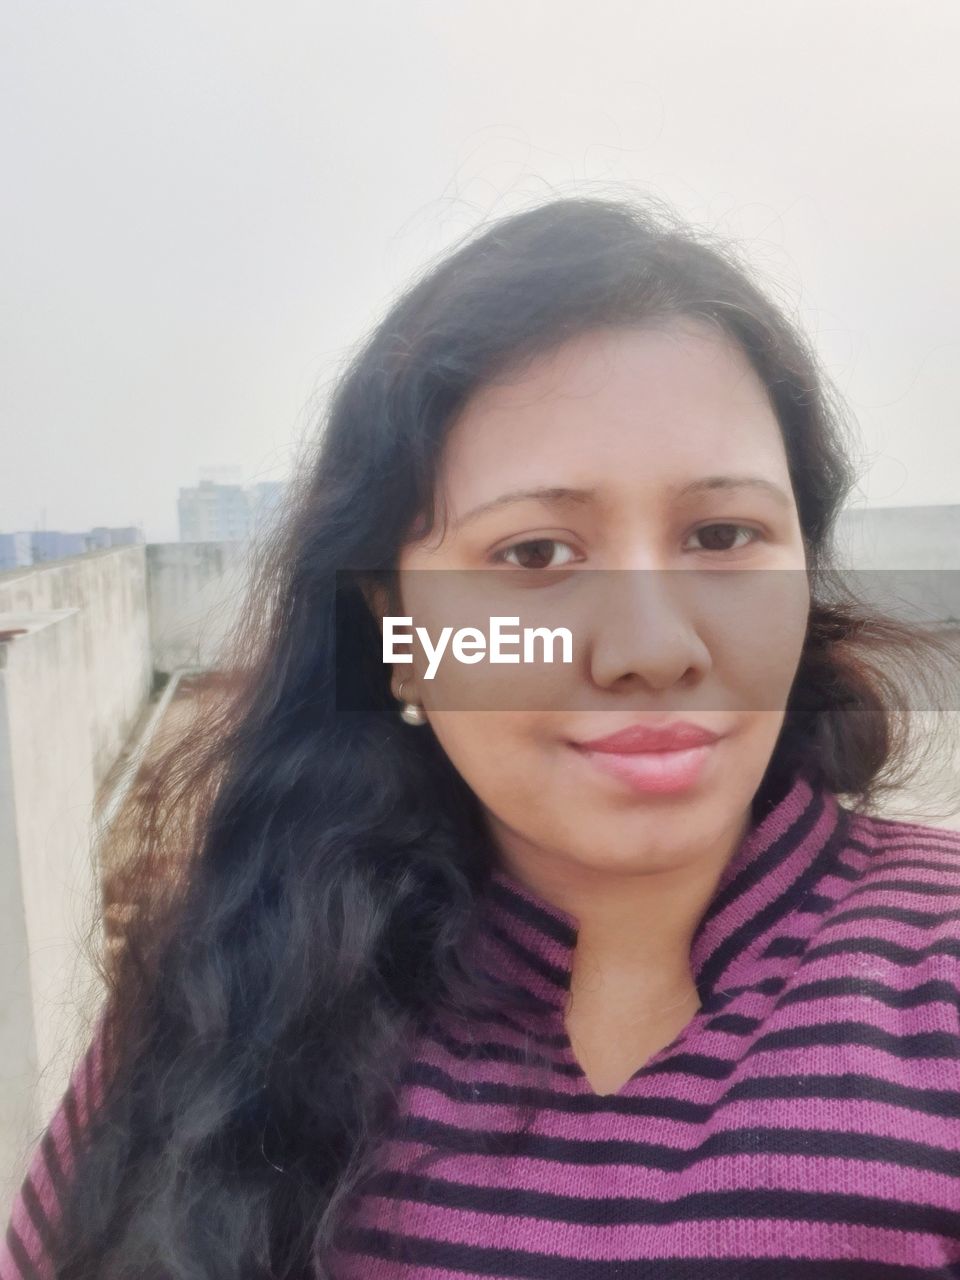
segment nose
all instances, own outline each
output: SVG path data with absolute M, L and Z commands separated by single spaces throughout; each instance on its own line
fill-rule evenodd
M 690 588 L 696 575 L 681 570 L 657 569 L 600 570 L 599 590 L 589 662 L 592 681 L 604 690 L 627 684 L 661 692 L 675 686 L 695 686 L 711 668 L 710 651 L 699 631 Z

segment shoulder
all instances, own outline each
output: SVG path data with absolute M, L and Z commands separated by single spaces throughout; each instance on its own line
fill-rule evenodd
M 848 908 L 853 904 L 884 906 L 892 911 L 891 919 L 900 919 L 906 928 L 925 930 L 929 937 L 960 938 L 960 831 L 847 811 L 845 838 L 836 865 L 838 903 Z
M 847 811 L 848 819 L 841 860 L 851 891 L 857 894 L 881 891 L 904 901 L 916 903 L 918 899 L 943 899 L 945 904 L 960 893 L 960 831 Z
M 933 981 L 938 995 L 949 1007 L 948 1016 L 955 1029 L 960 1029 L 960 831 L 847 811 L 846 835 L 834 866 L 815 945 L 844 958 L 861 975 L 894 981 L 905 1000 L 905 988 Z

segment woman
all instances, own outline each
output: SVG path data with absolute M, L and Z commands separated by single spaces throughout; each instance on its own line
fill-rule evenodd
M 610 201 L 564 199 L 499 221 L 442 261 L 396 303 L 341 377 L 315 458 L 253 586 L 230 660 L 230 691 L 141 790 L 117 891 L 137 907 L 110 963 L 105 1011 L 15 1204 L 0 1275 L 369 1278 L 895 1277 L 960 1275 L 960 835 L 869 815 L 868 805 L 906 774 L 910 699 L 890 675 L 899 660 L 929 682 L 955 660 L 946 641 L 861 607 L 831 568 L 831 532 L 854 479 L 838 416 L 807 346 L 731 253 L 657 213 Z M 424 641 L 408 661 L 384 655 L 398 618 L 438 630 L 495 616 L 570 625 L 571 662 L 443 661 L 428 678 Z

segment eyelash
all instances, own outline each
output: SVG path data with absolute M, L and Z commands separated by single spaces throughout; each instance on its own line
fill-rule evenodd
M 557 538 L 535 538 L 520 541 L 498 551 L 490 558 L 496 563 L 507 563 L 505 558 L 508 553 L 522 547 L 534 545 L 541 543 L 551 543 L 561 546 L 570 545 Z M 732 528 L 738 531 L 746 531 L 754 536 L 747 545 L 751 545 L 765 537 L 761 531 L 750 526 L 739 524 L 735 522 L 714 522 L 696 529 L 693 533 L 698 534 L 707 529 L 724 528 Z M 710 555 L 728 555 L 735 551 L 743 550 L 743 547 L 734 547 L 723 550 L 711 550 L 704 549 L 704 553 Z M 533 572 L 519 565 L 514 567 L 522 571 Z

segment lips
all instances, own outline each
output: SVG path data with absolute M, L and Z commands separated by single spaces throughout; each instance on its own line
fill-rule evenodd
M 677 721 L 664 725 L 632 725 L 612 735 L 570 744 L 578 754 L 590 767 L 595 777 L 597 772 L 636 793 L 666 796 L 689 792 L 714 770 L 715 745 L 724 735 L 691 722 Z
M 682 751 L 716 742 L 722 735 L 705 727 L 689 722 L 677 721 L 670 724 L 658 726 L 632 725 L 611 735 L 571 744 L 582 750 L 606 754 L 627 755 L 648 752 L 663 752 Z

